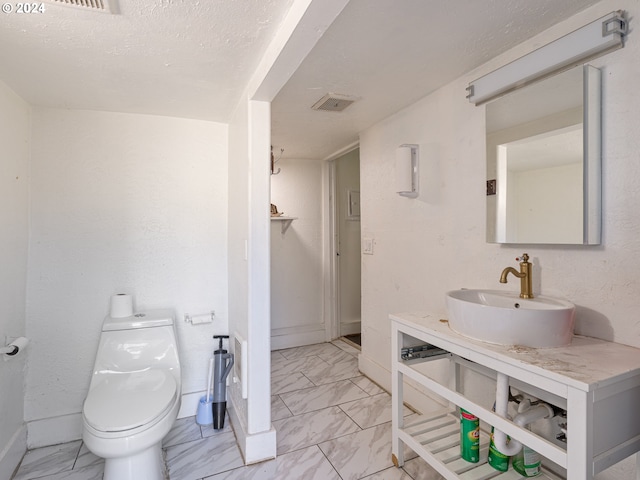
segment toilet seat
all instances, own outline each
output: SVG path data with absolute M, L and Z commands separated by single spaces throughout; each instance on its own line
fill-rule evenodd
M 102 378 L 90 391 L 84 405 L 84 416 L 88 425 L 101 432 L 119 432 L 129 430 L 152 423 L 157 417 L 162 417 L 173 404 L 177 394 L 177 385 L 174 377 L 169 371 L 160 369 L 151 369 L 135 372 L 112 372 L 101 374 Z

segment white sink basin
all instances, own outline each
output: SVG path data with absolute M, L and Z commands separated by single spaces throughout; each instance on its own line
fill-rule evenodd
M 491 343 L 505 345 L 518 345 L 539 348 L 564 346 L 570 344 L 573 334 L 575 311 L 575 306 L 567 301 L 550 297 L 538 296 L 532 299 L 523 299 L 515 292 L 464 289 L 447 292 L 446 303 L 449 316 L 449 327 L 463 336 Z

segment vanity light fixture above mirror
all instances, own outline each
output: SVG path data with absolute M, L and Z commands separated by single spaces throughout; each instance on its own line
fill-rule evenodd
M 624 46 L 624 38 L 627 33 L 627 23 L 623 11 L 615 11 L 564 36 L 470 83 L 467 89 L 467 97 L 472 104 L 479 105 L 524 86 L 536 80 L 583 63 L 591 59 Z

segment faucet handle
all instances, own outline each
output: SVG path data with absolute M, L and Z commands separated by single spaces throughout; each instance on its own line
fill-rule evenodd
M 523 253 L 521 257 L 516 257 L 516 261 L 523 262 L 528 262 L 529 258 L 529 257 L 527 253 Z

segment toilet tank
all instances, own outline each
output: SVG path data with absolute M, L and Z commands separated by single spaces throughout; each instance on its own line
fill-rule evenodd
M 94 368 L 94 374 L 113 372 L 125 372 L 138 371 L 151 368 L 163 368 L 171 370 L 178 382 L 180 377 L 180 365 L 172 310 L 143 311 L 131 317 L 117 318 L 107 317 L 104 321 Z
M 102 331 L 127 330 L 144 328 L 148 328 L 173 325 L 174 321 L 174 311 L 165 309 L 163 310 L 154 310 L 138 312 L 131 316 L 125 317 L 115 318 L 107 316 L 103 323 Z

